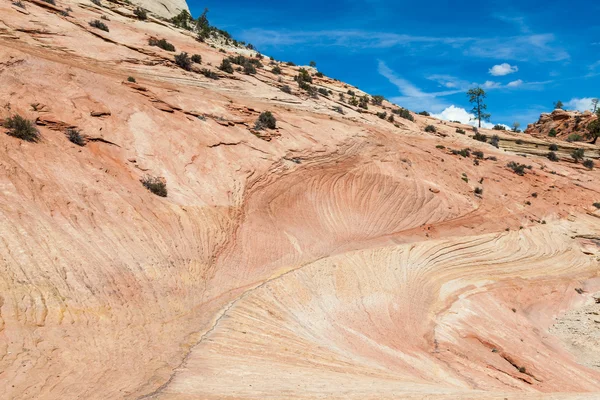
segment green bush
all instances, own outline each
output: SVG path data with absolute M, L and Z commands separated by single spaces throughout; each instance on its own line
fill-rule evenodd
M 192 62 L 190 58 L 186 52 L 183 52 L 179 54 L 174 56 L 175 63 L 180 67 L 186 71 L 190 71 L 192 66 Z
M 387 116 L 387 112 L 379 112 L 375 114 L 381 119 L 385 119 Z
M 578 162 L 584 158 L 585 149 L 580 148 L 575 150 L 571 153 L 571 157 L 575 160 L 573 161 Z
M 282 71 L 280 67 L 278 66 L 276 66 L 272 68 L 271 72 L 274 74 L 278 75 L 282 73 Z
M 194 63 L 200 64 L 202 63 L 202 59 L 201 55 L 197 54 L 195 54 L 191 56 L 191 61 Z
M 247 62 L 249 63 L 244 64 L 243 69 L 244 73 L 247 75 L 253 75 L 257 73 L 256 67 L 251 63 Z
M 315 61 L 310 61 L 309 66 L 315 68 L 317 65 Z
M 451 151 L 453 155 L 459 155 L 463 157 L 464 158 L 470 157 L 471 151 L 470 153 L 470 149 L 466 148 L 465 149 L 457 150 L 453 150 Z
M 393 113 L 396 115 L 400 116 L 400 117 L 414 122 L 414 118 L 408 109 L 400 108 L 398 109 L 393 109 L 392 112 Z
M 551 151 L 547 154 L 547 158 L 551 161 L 555 162 L 559 161 L 559 159 L 555 152 Z
M 557 151 L 558 150 L 558 146 L 557 145 L 553 143 L 553 145 L 552 143 L 549 147 L 549 150 L 553 151 Z
M 487 142 L 487 136 L 485 134 L 481 134 L 478 132 L 476 132 L 473 138 L 474 139 L 481 142 Z
M 200 71 L 201 74 L 210 79 L 217 80 L 219 79 L 219 75 L 215 72 L 205 68 Z
M 98 20 L 93 20 L 89 22 L 89 25 L 93 27 L 104 31 L 109 32 L 109 29 L 107 25 L 102 22 Z
M 319 93 L 325 96 L 326 97 L 327 97 L 329 96 L 329 92 L 324 88 L 319 88 L 318 90 L 318 94 Z
M 318 72 L 314 75 L 319 78 L 324 78 L 324 74 L 322 72 Z
M 551 137 L 555 137 L 557 136 L 557 132 L 555 128 L 552 128 L 549 132 L 548 136 Z
M 593 203 L 593 206 L 598 209 L 600 209 L 600 202 L 597 202 Z
M 79 146 L 85 146 L 86 142 L 84 138 L 78 130 L 69 128 L 67 131 L 67 136 L 69 140 L 70 141 L 75 144 Z
M 347 94 L 351 96 L 355 96 L 356 94 L 353 90 L 349 90 L 348 89 Z
M 358 105 L 359 107 L 364 109 L 368 109 L 369 100 L 369 96 L 368 95 L 364 95 L 359 99 L 359 103 Z
M 476 187 L 474 190 L 474 193 L 477 195 L 482 195 L 483 191 L 484 190 L 480 187 Z
M 425 130 L 425 132 L 433 133 L 437 132 L 437 128 L 436 130 L 435 126 L 431 125 L 427 125 L 424 130 Z
M 578 134 L 574 133 L 572 134 L 570 134 L 567 139 L 567 142 L 579 141 L 583 138 Z
M 136 79 L 134 77 L 130 76 L 127 79 L 127 81 L 132 83 L 136 83 Z
M 310 75 L 306 69 L 302 68 L 299 69 L 299 74 L 294 78 L 299 85 L 304 82 L 305 83 L 312 83 L 313 81 L 312 77 Z
M 371 99 L 371 103 L 374 105 L 381 106 L 384 100 L 385 100 L 384 96 L 380 95 L 374 95 Z
M 234 73 L 234 70 L 231 61 L 228 59 L 223 59 L 220 66 L 218 68 L 223 71 L 227 73 L 232 74 Z
M 430 113 L 426 111 L 423 111 L 418 113 L 420 115 L 429 117 L 430 115 Z
M 187 10 L 182 10 L 177 16 L 173 17 L 170 21 L 176 26 L 183 29 L 189 30 L 193 29 L 192 28 L 190 24 L 193 20 L 193 19 Z
M 463 130 L 464 129 L 458 128 L 456 129 L 456 133 L 463 134 L 463 135 L 467 133 Z
M 14 116 L 7 118 L 4 123 L 4 127 L 8 129 L 7 135 L 23 140 L 31 142 L 36 142 L 40 139 L 40 135 L 37 129 L 31 121 L 24 118 L 19 115 L 14 115 Z
M 491 129 L 496 130 L 505 131 L 506 129 L 507 128 L 501 125 L 498 124 L 496 125 Z
M 166 184 L 163 179 L 147 175 L 141 179 L 141 181 L 144 187 L 154 194 L 161 197 L 167 197 L 167 191 Z
M 262 113 L 261 113 L 258 119 L 255 124 L 255 129 L 259 130 L 266 129 L 276 129 L 276 119 L 270 111 L 266 111 Z
M 133 12 L 136 17 L 140 20 L 146 20 L 147 18 L 147 12 L 142 8 L 141 7 L 137 7 Z
M 518 175 L 523 176 L 525 173 L 525 169 L 531 169 L 531 166 L 527 166 L 523 164 L 517 163 L 513 161 L 512 161 L 507 164 L 508 169 L 509 168 Z
M 591 159 L 587 159 L 583 162 L 583 166 L 588 169 L 591 170 L 594 168 L 594 163 Z
M 149 45 L 151 46 L 155 46 L 167 51 L 174 52 L 175 50 L 175 46 L 163 39 L 158 40 L 154 38 L 150 38 L 149 41 Z
M 475 157 L 479 159 L 483 159 L 484 157 L 484 153 L 481 151 L 480 151 L 476 150 L 478 151 L 473 151 L 472 153 Z

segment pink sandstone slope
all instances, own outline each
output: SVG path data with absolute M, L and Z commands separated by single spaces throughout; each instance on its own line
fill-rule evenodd
M 460 125 L 416 115 L 414 123 L 396 116 L 394 124 L 375 115 L 396 107 L 387 102 L 362 111 L 337 99 L 349 90 L 362 91 L 329 78 L 314 78 L 314 84 L 334 94 L 312 98 L 299 89 L 293 78 L 299 69 L 280 63 L 282 75 L 274 75 L 267 59 L 256 75 L 226 74 L 215 68 L 229 55 L 158 19 L 132 19 L 130 6 L 104 2 L 105 6 L 59 0 L 55 6 L 33 0 L 23 10 L 6 1 L 0 3 L 0 119 L 19 114 L 37 123 L 42 140 L 31 144 L 0 132 L 0 395 L 8 399 L 344 399 L 600 399 L 600 365 L 591 355 L 599 351 L 598 326 L 600 215 L 592 204 L 600 201 L 597 172 L 569 159 L 570 145 L 559 141 L 558 163 L 546 159 L 548 142 L 501 131 L 499 148 L 472 139 L 473 132 L 456 133 Z M 166 38 L 177 50 L 202 55 L 202 64 L 186 72 L 173 63 L 173 54 L 147 44 L 149 38 Z M 163 178 L 169 191 L 166 199 L 151 194 L 139 181 L 147 175 Z M 262 111 L 272 111 L 278 128 L 254 132 L 254 123 Z M 67 128 L 79 129 L 88 141 L 83 148 L 68 141 Z M 484 152 L 482 159 L 452 154 L 463 147 Z M 511 161 L 532 166 L 521 177 L 506 166 Z M 87 23 L 104 15 L 110 32 L 99 31 Z M 598 159 L 597 147 L 583 144 L 588 158 Z M 221 77 L 214 81 L 199 73 L 204 67 Z M 294 94 L 279 90 L 287 83 Z M 423 132 L 430 123 L 438 132 Z M 67 17 L 59 11 L 72 7 Z

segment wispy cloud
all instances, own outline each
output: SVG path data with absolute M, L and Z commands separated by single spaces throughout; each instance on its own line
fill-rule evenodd
M 531 33 L 531 30 L 527 24 L 525 18 L 521 16 L 513 16 L 501 14 L 494 14 L 493 16 L 497 19 L 502 21 L 508 23 L 515 25 L 522 33 Z
M 468 56 L 482 58 L 525 61 L 532 59 L 538 61 L 561 61 L 569 58 L 569 54 L 563 49 L 555 44 L 555 38 L 553 34 L 532 34 L 513 36 L 488 38 L 468 37 L 447 37 L 425 36 L 358 30 L 280 31 L 257 29 L 242 31 L 242 39 L 263 48 L 307 44 L 314 46 L 330 46 L 345 47 L 355 49 L 388 49 L 398 47 L 409 47 L 416 51 L 426 51 L 436 47 L 448 47 L 454 49 L 462 49 L 464 54 Z

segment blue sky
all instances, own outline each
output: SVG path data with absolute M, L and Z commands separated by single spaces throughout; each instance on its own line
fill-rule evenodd
M 480 85 L 488 91 L 488 109 L 492 116 L 491 122 L 510 125 L 517 120 L 523 126 L 536 120 L 541 112 L 551 111 L 553 102 L 560 99 L 570 109 L 586 109 L 592 97 L 600 97 L 600 2 L 588 0 L 554 1 L 442 1 L 332 0 L 328 1 L 218 0 L 200 1 L 190 0 L 188 4 L 195 18 L 208 6 L 210 24 L 229 31 L 236 39 L 252 43 L 264 54 L 301 65 L 316 61 L 320 72 L 354 85 L 372 94 L 381 94 L 399 105 L 415 111 L 426 110 L 451 120 L 468 118 L 465 109 L 470 109 L 465 93 L 469 87 Z

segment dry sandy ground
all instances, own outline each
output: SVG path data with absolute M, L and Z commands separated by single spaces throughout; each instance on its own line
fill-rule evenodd
M 282 76 L 272 74 L 268 59 L 255 76 L 219 73 L 215 67 L 227 55 L 160 21 L 132 20 L 130 8 L 58 0 L 57 6 L 25 1 L 26 10 L 0 2 L 0 118 L 19 113 L 38 122 L 42 140 L 32 144 L 0 133 L 0 396 L 9 399 L 287 399 L 291 398 L 426 399 L 600 399 L 600 378 L 596 294 L 600 291 L 598 260 L 599 214 L 591 204 L 600 201 L 598 174 L 568 160 L 569 146 L 561 143 L 560 163 L 543 158 L 548 142 L 502 133 L 499 149 L 472 139 L 473 132 L 456 133 L 458 125 L 416 115 L 414 123 L 396 116 L 394 124 L 375 116 L 376 111 L 390 113 L 393 105 L 371 106 L 365 113 L 339 100 L 339 94 L 356 89 L 328 78 L 314 78 L 314 84 L 332 91 L 333 95 L 308 98 L 292 79 L 299 69 L 281 64 Z M 187 73 L 173 64 L 173 54 L 148 45 L 149 37 L 165 38 L 180 51 L 202 55 L 203 63 Z M 139 182 L 146 174 L 166 179 L 168 198 L 153 196 Z M 253 133 L 252 128 L 260 112 L 270 110 L 277 119 L 277 129 Z M 64 133 L 73 126 L 89 138 L 85 148 L 70 143 Z M 482 160 L 453 154 L 451 149 L 468 148 L 485 152 Z M 521 177 L 505 166 L 511 161 L 532 165 Z M 106 16 L 109 33 L 89 27 L 88 21 Z M 198 72 L 203 67 L 221 74 L 221 80 L 210 80 Z M 586 155 L 597 159 L 598 149 L 586 146 Z M 290 96 L 279 89 L 284 83 L 293 88 Z M 437 133 L 423 132 L 428 123 L 437 127 Z M 58 12 L 70 6 L 73 10 L 67 18 Z

